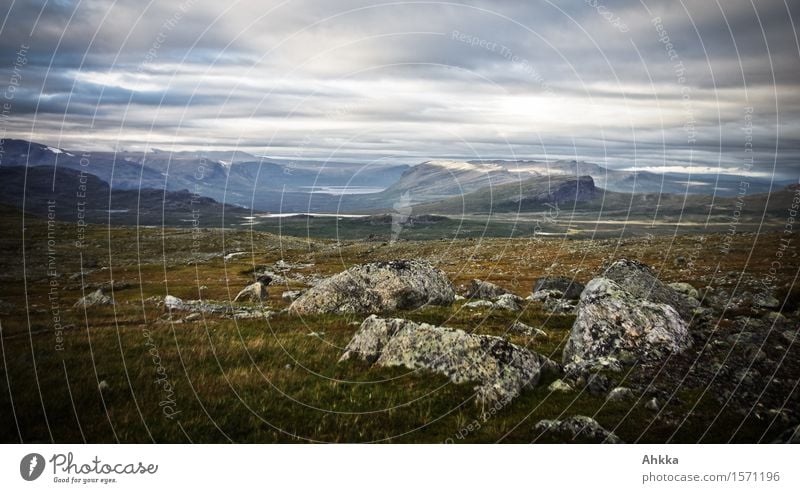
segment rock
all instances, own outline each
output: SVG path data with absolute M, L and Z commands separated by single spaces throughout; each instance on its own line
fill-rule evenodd
M 589 375 L 586 382 L 586 390 L 591 395 L 598 396 L 606 394 L 611 384 L 608 377 L 600 373 L 594 373 Z
M 187 322 L 191 322 L 196 321 L 202 319 L 202 314 L 197 312 L 193 312 L 195 313 L 191 313 L 185 317 L 184 316 L 184 321 Z
M 632 400 L 636 397 L 633 392 L 630 388 L 624 387 L 614 387 L 609 393 L 606 400 L 613 402 Z
M 98 289 L 79 299 L 73 306 L 74 308 L 89 307 L 105 305 L 111 305 L 115 304 L 112 298 L 105 295 L 102 289 Z
M 264 286 L 268 286 L 275 280 L 272 274 L 268 273 L 264 273 L 259 275 L 256 277 L 256 282 L 259 283 L 263 284 Z
M 548 299 L 544 304 L 544 308 L 548 311 L 553 313 L 570 314 L 575 313 L 577 307 L 572 301 L 561 299 Z
M 257 281 L 243 288 L 236 296 L 233 301 L 236 302 L 250 302 L 257 303 L 266 300 L 268 297 L 267 285 L 260 281 Z
M 469 334 L 462 330 L 415 323 L 404 319 L 386 319 L 372 315 L 366 319 L 346 347 L 340 361 L 357 358 L 379 366 L 403 366 L 410 369 L 424 369 L 445 375 L 454 383 L 476 382 L 477 402 L 507 402 L 517 396 L 522 389 L 534 386 L 542 373 L 558 370 L 558 365 L 542 356 L 495 336 Z
M 495 304 L 490 301 L 484 300 L 479 300 L 475 301 L 469 302 L 462 305 L 466 308 L 473 309 L 480 309 L 485 308 L 489 309 L 494 308 Z
M 465 297 L 457 294 L 457 295 L 454 296 L 454 301 L 462 301 L 466 299 Z
M 110 390 L 110 386 L 106 380 L 101 380 L 98 385 L 98 390 L 101 392 L 106 392 Z
M 351 313 L 384 312 L 403 309 L 414 309 L 426 305 L 449 305 L 453 303 L 455 295 L 453 287 L 446 275 L 426 262 L 414 260 L 399 260 L 359 265 L 319 282 L 294 301 L 289 310 L 294 313 Z
M 511 332 L 519 333 L 535 338 L 547 339 L 549 336 L 545 331 L 539 328 L 532 327 L 519 321 L 515 321 L 509 326 L 508 331 Z
M 780 307 L 781 303 L 778 299 L 766 293 L 761 293 L 753 297 L 753 305 L 757 307 L 767 309 L 774 310 Z
M 683 282 L 677 282 L 675 283 L 670 283 L 668 286 L 675 291 L 687 297 L 691 298 L 698 299 L 698 290 L 691 285 L 687 283 Z
M 782 338 L 788 343 L 791 344 L 795 343 L 797 338 L 798 332 L 797 330 L 786 330 L 781 333 Z
M 522 310 L 521 304 L 524 300 L 520 297 L 513 294 L 508 293 L 502 295 L 498 297 L 494 303 L 495 308 L 516 312 Z
M 765 319 L 772 323 L 777 323 L 784 322 L 787 320 L 785 316 L 779 312 L 772 311 L 768 311 L 764 316 Z
M 551 392 L 557 392 L 568 393 L 574 391 L 573 387 L 561 379 L 557 379 L 548 386 L 548 390 Z
M 577 415 L 563 420 L 541 420 L 535 426 L 535 430 L 540 433 L 539 441 L 567 443 L 565 442 L 591 443 L 609 443 L 614 444 L 623 443 L 615 434 L 605 429 L 596 421 L 590 417 Z
M 254 319 L 268 319 L 275 315 L 276 312 L 268 310 L 238 310 L 233 312 L 231 316 L 232 318 L 237 320 Z
M 466 298 L 473 299 L 483 299 L 485 300 L 494 299 L 510 292 L 490 282 L 475 279 L 471 281 L 466 297 Z
M 673 308 L 686 320 L 691 320 L 692 308 L 684 297 L 671 288 L 660 281 L 646 265 L 633 260 L 622 259 L 615 262 L 603 273 L 602 277 L 615 281 L 621 288 L 636 297 L 656 303 L 669 305 Z
M 603 277 L 593 279 L 582 293 L 578 308 L 578 313 L 563 353 L 563 363 L 584 366 L 589 365 L 601 358 L 610 356 L 618 358 L 624 354 L 627 359 L 638 359 L 644 361 L 660 360 L 669 352 L 679 353 L 692 345 L 687 324 L 672 306 L 644 300 L 626 291 L 615 281 Z
M 562 276 L 547 276 L 537 280 L 533 288 L 533 293 L 544 291 L 556 291 L 561 293 L 564 299 L 578 300 L 585 286 L 573 279 Z
M 528 298 L 533 301 L 544 302 L 542 303 L 552 300 L 561 300 L 565 294 L 563 292 L 556 290 L 540 290 L 533 293 Z
M 659 411 L 661 407 L 660 403 L 656 397 L 653 397 L 645 403 L 644 407 L 649 410 L 655 412 Z
M 289 290 L 291 291 L 286 291 L 282 293 L 281 298 L 285 301 L 289 303 L 291 303 L 297 299 L 302 295 L 302 291 L 294 290 Z
M 185 305 L 181 299 L 171 295 L 167 295 L 164 299 L 164 304 L 166 308 L 179 310 L 184 308 Z
M 230 305 L 215 303 L 210 303 L 198 300 L 185 301 L 171 295 L 167 295 L 164 299 L 164 306 L 171 311 L 184 311 L 223 314 L 232 312 Z

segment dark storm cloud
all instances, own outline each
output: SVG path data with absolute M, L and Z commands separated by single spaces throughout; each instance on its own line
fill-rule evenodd
M 21 77 L 4 132 L 68 146 L 159 145 L 185 149 L 199 144 L 221 147 L 239 145 L 275 155 L 369 159 L 387 156 L 406 161 L 436 157 L 509 157 L 576 156 L 620 167 L 659 164 L 739 169 L 750 134 L 758 171 L 770 171 L 776 162 L 782 176 L 798 176 L 800 122 L 798 44 L 794 27 L 799 13 L 783 1 L 650 0 L 641 2 L 612 0 L 415 2 L 383 4 L 360 0 L 243 1 L 234 4 L 196 0 L 177 2 L 118 1 L 14 2 L 6 13 L 0 44 L 2 84 Z M 21 47 L 25 50 L 25 66 L 14 66 Z

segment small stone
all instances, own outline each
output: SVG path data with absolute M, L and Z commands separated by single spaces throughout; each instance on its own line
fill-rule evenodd
M 523 300 L 519 297 L 510 293 L 502 295 L 495 300 L 494 306 L 499 309 L 516 312 L 521 310 L 520 304 Z
M 598 396 L 605 395 L 608 390 L 610 386 L 610 381 L 608 377 L 600 373 L 595 373 L 588 376 L 586 383 L 586 389 L 590 395 Z
M 495 304 L 490 301 L 484 300 L 478 300 L 467 303 L 463 305 L 465 308 L 476 309 L 489 308 L 493 308 Z
M 247 301 L 257 303 L 266 300 L 268 296 L 267 284 L 257 281 L 243 288 L 236 296 L 233 301 L 238 302 Z
M 681 294 L 689 298 L 698 299 L 698 291 L 691 285 L 687 283 L 683 282 L 677 282 L 668 284 L 669 287 Z
M 535 426 L 535 430 L 539 432 L 540 436 L 539 440 L 549 442 L 569 443 L 573 442 L 582 443 L 623 443 L 617 435 L 605 429 L 595 420 L 589 417 L 577 415 L 563 420 L 541 420 Z
M 630 388 L 624 387 L 614 387 L 609 393 L 607 397 L 607 401 L 616 402 L 630 400 L 636 398 L 633 392 Z
M 653 398 L 647 401 L 644 406 L 647 409 L 656 412 L 660 410 L 660 404 L 656 397 L 653 397 Z
M 98 387 L 99 391 L 104 392 L 108 391 L 110 388 L 110 386 L 106 380 L 101 380 L 98 385 Z
M 191 313 L 185 317 L 184 316 L 184 321 L 189 322 L 191 322 L 199 320 L 203 317 L 201 313 L 194 312 L 196 313 Z
M 753 297 L 753 305 L 757 307 L 769 309 L 773 310 L 779 308 L 781 303 L 778 299 L 770 295 L 766 294 L 760 294 Z
M 555 392 L 568 393 L 574 391 L 573 387 L 568 384 L 561 379 L 557 379 L 548 386 L 548 390 L 551 392 Z
M 490 282 L 475 279 L 471 281 L 466 297 L 472 299 L 493 299 L 505 294 L 509 293 L 507 290 Z

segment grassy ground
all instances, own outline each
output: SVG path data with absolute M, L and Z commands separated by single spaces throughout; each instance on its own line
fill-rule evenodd
M 614 258 L 631 257 L 650 263 L 666 281 L 688 281 L 698 285 L 718 272 L 738 271 L 754 282 L 769 269 L 780 240 L 778 235 L 735 235 L 730 253 L 719 254 L 722 235 L 587 241 L 542 239 L 375 242 L 308 240 L 250 231 L 87 227 L 82 249 L 74 246 L 81 233 L 75 225 L 55 224 L 49 233 L 46 221 L 28 217 L 23 225 L 20 216 L 7 214 L 0 246 L 4 263 L 0 283 L 3 364 L 0 368 L 0 408 L 5 419 L 0 430 L 1 442 L 290 442 L 294 441 L 487 442 L 531 442 L 540 438 L 533 427 L 538 420 L 581 414 L 592 416 L 626 441 L 663 442 L 673 435 L 675 423 L 655 419 L 639 402 L 607 403 L 586 393 L 551 394 L 544 385 L 525 392 L 501 410 L 481 409 L 474 404 L 472 385 L 453 385 L 441 376 L 401 369 L 369 368 L 363 363 L 336 363 L 363 317 L 338 315 L 300 318 L 281 314 L 267 320 L 234 320 L 213 316 L 186 323 L 180 313 L 169 314 L 149 298 L 171 294 L 187 299 L 230 300 L 252 277 L 252 271 L 283 259 L 309 265 L 296 267 L 290 273 L 328 275 L 360 262 L 398 258 L 426 258 L 445 270 L 457 286 L 476 278 L 491 280 L 525 297 L 535 279 L 546 273 L 569 275 L 586 282 Z M 558 360 L 573 316 L 550 316 L 533 303 L 519 314 L 465 310 L 459 302 L 454 307 L 425 309 L 393 315 L 463 329 L 472 332 L 502 335 Z M 695 442 L 721 406 L 695 388 L 680 389 L 671 415 L 689 417 L 671 439 L 680 442 Z M 704 436 L 705 442 L 769 440 L 782 430 L 766 421 L 748 420 L 724 412 Z M 99 285 L 113 281 L 116 305 L 85 310 L 71 307 L 84 291 L 81 283 Z M 549 332 L 549 338 L 535 341 L 505 332 L 516 319 Z M 280 292 L 303 285 L 294 280 L 270 289 L 268 304 L 273 310 L 286 307 Z M 779 286 L 785 286 L 796 272 L 796 261 L 784 261 L 776 273 Z M 54 315 L 63 328 L 63 350 L 59 350 Z M 690 261 L 678 269 L 674 261 L 679 255 Z M 222 255 L 241 251 L 248 253 L 226 260 Z M 614 376 L 624 386 L 624 374 Z M 101 380 L 109 387 L 99 391 Z

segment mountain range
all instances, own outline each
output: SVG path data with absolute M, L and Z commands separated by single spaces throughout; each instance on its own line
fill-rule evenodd
M 583 207 L 601 208 L 613 204 L 619 207 L 670 203 L 674 207 L 729 202 L 718 197 L 737 195 L 742 177 L 730 175 L 697 175 L 614 170 L 592 163 L 569 160 L 536 161 L 532 160 L 429 160 L 412 166 L 400 164 L 328 162 L 261 157 L 242 151 L 195 151 L 172 152 L 163 150 L 96 152 L 64 149 L 24 140 L 4 139 L 0 156 L 0 201 L 19 206 L 23 188 L 31 203 L 25 204 L 26 210 L 37 211 L 37 200 L 48 196 L 72 195 L 81 175 L 91 176 L 87 185 L 92 191 L 92 214 L 102 220 L 112 211 L 132 210 L 146 215 L 177 214 L 188 209 L 190 198 L 206 197 L 206 216 L 221 216 L 223 203 L 231 214 L 245 217 L 255 212 L 310 213 L 360 212 L 368 214 L 390 212 L 412 207 L 421 213 L 457 214 L 540 210 L 545 204 L 571 202 Z M 764 193 L 784 188 L 788 183 L 748 177 L 748 193 Z M 59 200 L 75 201 L 64 196 Z

